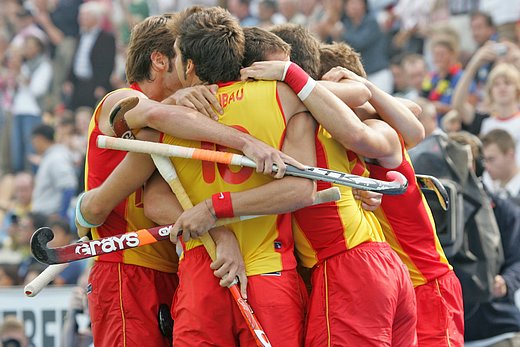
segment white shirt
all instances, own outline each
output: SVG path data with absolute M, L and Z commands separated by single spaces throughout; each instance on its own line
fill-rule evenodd
M 75 169 L 73 163 L 72 155 L 68 148 L 61 144 L 54 144 L 46 150 L 36 173 L 32 198 L 32 211 L 41 213 L 48 215 L 59 213 L 62 203 L 63 191 L 67 189 L 75 189 L 77 186 L 77 179 Z
M 520 197 L 520 172 L 511 179 L 505 186 L 501 186 L 500 182 L 497 180 L 492 180 L 492 179 L 486 170 L 483 175 L 483 182 L 490 191 L 491 192 L 496 194 L 503 198 L 512 197 Z
M 480 133 L 480 137 L 486 134 L 490 131 L 496 129 L 501 129 L 509 132 L 515 141 L 516 145 L 516 157 L 517 163 L 520 163 L 520 112 L 515 115 L 506 119 L 499 119 L 495 117 L 489 117 L 483 120 Z
M 74 74 L 78 77 L 84 79 L 90 79 L 93 75 L 91 62 L 90 59 L 90 55 L 94 44 L 98 37 L 101 30 L 99 29 L 94 29 L 90 31 L 82 33 L 79 40 L 77 52 L 73 67 Z
M 21 76 L 25 83 L 19 83 L 13 101 L 12 111 L 15 116 L 19 114 L 26 115 L 41 116 L 42 111 L 38 103 L 37 99 L 41 97 L 49 91 L 50 86 L 52 79 L 52 65 L 48 59 L 43 59 L 36 69 L 31 73 L 27 64 L 23 64 L 21 68 Z

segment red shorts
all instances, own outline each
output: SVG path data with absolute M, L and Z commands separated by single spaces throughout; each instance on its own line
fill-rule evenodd
M 209 266 L 211 261 L 207 253 L 203 247 L 197 247 L 186 252 L 184 258 L 179 265 L 179 273 L 180 285 L 175 295 L 173 316 L 175 321 L 174 328 L 174 347 L 193 346 L 257 346 L 248 327 L 228 289 L 221 287 Z M 287 270 L 277 274 L 248 276 L 248 301 L 273 346 L 301 346 L 303 339 L 304 312 L 306 301 L 304 284 L 295 270 Z
M 453 271 L 449 272 L 438 278 L 415 288 L 417 304 L 417 331 L 419 346 L 423 347 L 441 347 L 446 346 L 455 347 L 464 346 L 464 317 L 462 293 L 460 282 Z
M 312 277 L 312 289 L 306 327 L 305 346 L 397 346 L 401 347 L 416 346 L 416 315 L 415 296 L 408 270 L 387 243 L 371 242 L 362 244 L 350 250 L 327 259 L 315 267 Z
M 88 301 L 95 347 L 130 346 L 171 346 L 171 341 L 161 334 L 158 323 L 158 308 L 160 304 L 171 305 L 174 293 L 178 284 L 178 276 L 173 273 L 166 273 L 139 266 L 126 264 L 96 261 L 90 273 L 89 282 L 91 290 L 88 296 Z

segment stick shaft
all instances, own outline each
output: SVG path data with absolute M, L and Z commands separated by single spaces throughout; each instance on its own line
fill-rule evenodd
M 184 210 L 191 209 L 193 205 L 189 197 L 181 183 L 177 175 L 175 168 L 169 158 L 152 154 L 152 158 L 156 166 L 160 173 L 167 182 Z M 254 339 L 259 347 L 266 346 L 271 346 L 264 331 L 248 303 L 241 297 L 237 282 L 228 287 L 233 297 L 239 308 Z M 214 262 L 216 259 L 216 246 L 212 238 L 209 233 L 205 233 L 199 237 L 210 257 Z M 261 332 L 262 336 L 265 337 L 265 341 L 260 340 L 256 332 Z
M 63 264 L 57 264 L 48 266 L 45 270 L 41 273 L 24 287 L 24 292 L 26 296 L 31 297 L 35 296 L 46 286 L 53 280 L 70 264 L 65 263 Z
M 203 160 L 232 165 L 236 165 L 256 168 L 256 164 L 250 159 L 242 155 L 225 152 L 213 151 L 145 141 L 133 140 L 103 136 L 98 136 L 97 143 L 99 148 L 106 148 L 140 153 L 155 154 L 163 156 Z M 385 194 L 402 194 L 406 189 L 408 183 L 402 174 L 396 173 L 401 176 L 399 180 L 389 182 L 375 179 L 327 169 L 314 167 L 308 167 L 304 170 L 288 165 L 286 171 L 286 175 L 294 176 L 316 180 L 326 181 L 359 189 L 373 191 Z
M 39 261 L 46 264 L 58 264 L 70 262 L 111 253 L 127 249 L 138 247 L 165 240 L 169 240 L 170 231 L 174 224 L 169 224 L 120 234 L 94 240 L 88 240 L 84 242 L 53 248 L 48 248 L 47 244 L 54 236 L 52 230 L 46 227 L 38 229 L 33 235 L 31 241 L 31 250 L 35 258 Z M 340 195 L 337 188 L 330 188 L 317 193 L 316 203 L 322 203 L 340 199 Z M 263 216 L 243 216 L 239 217 L 220 219 L 216 222 L 215 226 L 224 225 Z
M 172 163 L 168 157 L 152 154 L 152 158 L 157 168 L 161 175 L 166 181 L 177 198 L 183 209 L 187 210 L 193 207 L 193 205 L 189 197 L 183 187 L 178 177 L 175 169 Z M 202 242 L 212 261 L 216 261 L 216 246 L 213 239 L 209 233 L 205 233 L 199 237 L 200 241 Z

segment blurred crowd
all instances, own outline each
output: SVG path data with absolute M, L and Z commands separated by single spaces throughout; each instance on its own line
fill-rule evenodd
M 43 226 L 51 226 L 56 236 L 51 245 L 58 246 L 72 242 L 75 237 L 73 208 L 77 195 L 83 191 L 84 160 L 90 119 L 96 104 L 108 91 L 126 86 L 124 71 L 126 46 L 132 26 L 149 15 L 177 11 L 194 4 L 224 6 L 244 25 L 268 28 L 272 25 L 289 22 L 305 26 L 323 42 L 346 42 L 360 54 L 369 80 L 391 95 L 415 100 L 424 109 L 420 117 L 428 135 L 463 132 L 472 134 L 478 148 L 474 158 L 485 188 L 490 193 L 520 205 L 520 20 L 520 0 L 237 0 L 206 1 L 174 0 L 0 0 L 0 287 L 25 284 L 44 269 L 30 256 L 29 243 L 32 232 Z M 55 285 L 76 284 L 87 267 L 83 262 L 71 266 L 54 281 Z

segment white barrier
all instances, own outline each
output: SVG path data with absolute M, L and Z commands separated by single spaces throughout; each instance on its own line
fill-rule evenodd
M 27 335 L 35 347 L 60 347 L 60 338 L 64 319 L 70 303 L 73 286 L 65 286 L 63 287 L 47 287 L 37 296 L 32 298 L 24 296 L 23 287 L 0 288 L 0 322 L 7 315 L 14 314 L 20 319 L 24 321 Z

